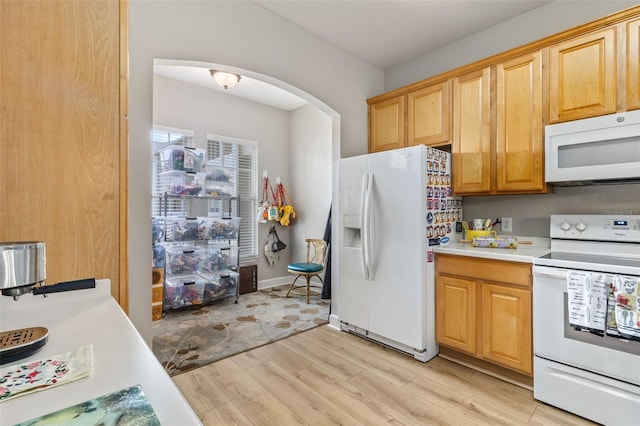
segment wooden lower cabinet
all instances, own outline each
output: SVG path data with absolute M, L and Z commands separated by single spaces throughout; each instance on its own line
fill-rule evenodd
M 435 263 L 436 269 L 436 340 L 438 344 L 476 358 L 528 376 L 532 376 L 532 324 L 531 265 L 526 263 L 501 261 L 463 256 L 437 254 Z
M 532 331 L 531 308 L 532 299 L 530 290 L 483 282 L 481 286 L 481 308 L 482 340 L 480 348 L 482 358 L 528 374 L 532 374 Z
M 476 333 L 475 329 L 476 319 L 476 283 L 472 280 L 443 275 L 436 280 L 436 310 L 437 320 L 436 339 L 441 344 L 470 353 L 476 353 Z

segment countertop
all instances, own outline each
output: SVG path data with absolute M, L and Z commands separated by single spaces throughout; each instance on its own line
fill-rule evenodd
M 0 295 L 0 330 L 5 331 L 29 327 L 46 327 L 49 332 L 48 342 L 38 352 L 18 362 L 39 360 L 48 356 L 62 354 L 86 345 L 93 345 L 94 368 L 89 377 L 48 389 L 12 399 L 0 403 L 0 425 L 9 425 L 28 420 L 113 392 L 139 384 L 161 423 L 168 426 L 202 425 L 200 421 L 160 363 L 111 295 L 109 280 L 98 280 L 95 288 L 50 294 L 46 297 L 27 294 L 15 301 L 10 297 Z
M 550 252 L 550 238 L 518 236 L 518 241 L 531 241 L 533 244 L 519 244 L 516 249 L 496 248 L 487 248 L 473 247 L 471 243 L 453 242 L 445 245 L 435 246 L 433 249 L 435 253 L 449 254 L 476 257 L 498 260 L 512 261 L 516 262 L 533 263 L 533 258 L 546 254 Z

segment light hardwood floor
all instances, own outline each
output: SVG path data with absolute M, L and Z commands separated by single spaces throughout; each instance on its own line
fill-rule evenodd
M 389 424 L 416 425 L 494 425 L 498 424 L 565 425 L 586 425 L 592 422 L 534 400 L 530 391 L 438 357 L 424 363 L 361 338 L 333 329 L 328 324 L 176 376 L 174 381 L 205 425 L 366 425 Z

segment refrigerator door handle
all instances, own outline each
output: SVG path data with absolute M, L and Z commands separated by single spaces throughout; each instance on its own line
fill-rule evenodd
M 371 245 L 371 206 L 372 200 L 373 174 L 368 174 L 366 191 L 364 220 L 363 233 L 363 246 L 366 270 L 365 279 L 369 280 L 373 280 L 372 260 Z
M 367 252 L 366 247 L 368 240 L 366 232 L 367 218 L 367 203 L 369 179 L 369 174 L 365 173 L 362 180 L 360 220 L 361 240 L 362 241 L 360 253 L 361 253 L 361 267 L 364 280 L 369 278 L 367 262 Z

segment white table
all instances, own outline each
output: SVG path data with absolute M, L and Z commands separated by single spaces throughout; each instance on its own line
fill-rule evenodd
M 48 343 L 32 356 L 19 361 L 36 360 L 52 355 L 65 353 L 82 346 L 93 345 L 94 369 L 90 376 L 76 381 L 0 403 L 0 425 L 10 425 L 33 418 L 113 392 L 136 385 L 140 385 L 163 426 L 201 425 L 200 421 L 162 366 L 111 295 L 109 280 L 98 280 L 95 289 L 90 289 L 50 294 L 46 297 L 27 294 L 14 301 L 12 297 L 0 296 L 0 331 L 31 327 L 46 327 L 49 332 Z

